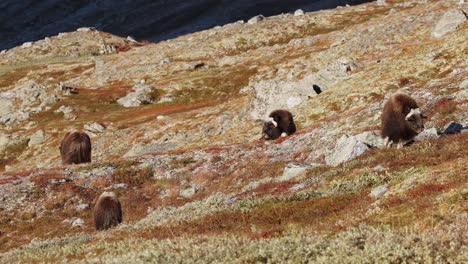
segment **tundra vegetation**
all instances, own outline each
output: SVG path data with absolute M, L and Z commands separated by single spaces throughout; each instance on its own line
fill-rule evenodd
M 378 137 L 371 134 L 379 129 L 383 105 L 392 93 L 403 92 L 414 98 L 428 118 L 423 126 L 442 131 L 451 120 L 466 125 L 468 106 L 467 18 L 443 15 L 458 10 L 467 11 L 467 6 L 456 1 L 392 0 L 383 5 L 376 2 L 309 13 L 299 16 L 287 14 L 267 18 L 254 24 L 234 23 L 157 43 L 137 43 L 97 30 L 68 32 L 0 53 L 0 245 L 0 263 L 58 262 L 63 263 L 141 262 L 328 263 L 466 263 L 468 259 L 468 168 L 468 132 L 439 137 L 436 133 L 403 148 L 382 148 Z M 92 163 L 62 166 L 58 147 L 63 136 L 72 129 L 85 130 L 92 140 Z M 105 191 L 114 192 L 120 199 L 124 222 L 114 228 L 101 232 L 95 231 L 92 212 L 97 197 Z M 263 122 L 253 116 L 269 116 L 265 109 L 282 109 L 289 105 L 297 127 L 295 134 L 268 141 L 260 140 Z M 327 158 L 345 134 L 361 151 L 343 161 L 329 166 Z M 145 94 L 152 99 L 138 106 L 124 107 L 116 101 L 147 85 L 155 88 Z M 439 26 L 449 19 L 450 27 Z

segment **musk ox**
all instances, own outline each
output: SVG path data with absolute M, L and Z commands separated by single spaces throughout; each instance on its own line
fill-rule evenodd
M 82 132 L 68 132 L 62 140 L 59 148 L 62 160 L 62 164 L 66 165 L 73 164 L 78 164 L 82 163 L 91 162 L 91 141 L 89 137 L 86 133 Z
M 293 120 L 293 115 L 289 111 L 285 110 L 276 110 L 271 112 L 269 116 L 270 120 L 269 121 L 265 121 L 263 126 L 262 133 L 263 138 L 272 140 L 292 134 L 296 131 L 296 127 Z
M 413 98 L 406 94 L 401 93 L 397 93 L 392 95 L 384 105 L 381 121 L 381 135 L 384 140 L 385 147 L 390 147 L 394 142 L 399 149 L 406 143 L 410 141 L 424 129 L 423 120 L 426 118 Z
M 116 226 L 122 222 L 122 211 L 120 202 L 117 196 L 114 192 L 103 192 L 99 197 L 94 208 L 94 221 L 96 230 L 100 231 L 101 230 L 106 230 L 115 226 Z

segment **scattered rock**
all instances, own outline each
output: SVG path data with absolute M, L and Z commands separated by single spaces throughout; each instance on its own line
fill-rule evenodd
M 386 170 L 386 169 L 385 167 L 381 165 L 379 165 L 375 166 L 372 170 L 377 172 L 381 172 Z
M 102 124 L 95 122 L 93 123 L 84 125 L 84 129 L 89 132 L 94 133 L 100 133 L 104 132 L 106 128 Z
M 370 196 L 374 198 L 381 198 L 388 190 L 388 184 L 386 184 L 376 187 L 371 191 Z
M 26 42 L 24 43 L 23 43 L 21 47 L 24 48 L 31 48 L 33 44 L 33 42 Z
M 74 218 L 72 222 L 71 223 L 72 227 L 80 227 L 84 226 L 84 220 L 80 218 Z
M 75 31 L 82 32 L 88 32 L 92 30 L 96 30 L 95 29 L 94 27 L 80 27 L 82 28 L 79 28 Z
M 126 40 L 127 40 L 134 43 L 138 43 L 138 41 L 134 38 L 131 36 L 127 36 Z
M 362 133 L 355 136 L 357 140 L 365 144 L 370 147 L 382 147 L 384 144 L 384 140 L 380 137 L 378 129 L 373 131 L 367 131 Z
M 39 130 L 33 134 L 30 138 L 28 144 L 29 147 L 35 146 L 40 144 L 44 142 L 45 140 L 45 134 L 43 130 Z
M 117 100 L 117 103 L 125 107 L 135 107 L 139 106 L 143 104 L 148 104 L 153 103 L 154 99 L 151 94 L 155 92 L 156 88 L 152 86 L 145 84 L 138 83 L 132 88 L 134 92 L 129 92 L 126 96 L 121 98 Z
M 10 138 L 7 135 L 3 134 L 0 133 L 0 153 L 3 153 L 6 149 L 10 142 Z
M 72 107 L 63 105 L 61 106 L 56 110 L 53 112 L 59 113 L 63 113 L 65 115 L 72 113 L 75 110 Z
M 79 94 L 79 92 L 77 88 L 65 85 L 64 83 L 60 82 L 58 88 L 59 90 L 63 92 L 64 95 Z
M 82 211 L 89 208 L 90 207 L 89 204 L 80 204 L 76 206 L 75 205 L 75 210 L 78 211 Z
M 437 23 L 434 29 L 431 34 L 431 36 L 435 38 L 439 38 L 457 29 L 461 24 L 467 20 L 467 18 L 466 14 L 462 11 L 457 9 L 453 9 L 446 12 L 443 16 Z
M 6 98 L 4 98 L 0 97 L 0 116 L 4 116 L 10 113 L 11 113 L 13 106 L 13 100 Z
M 276 109 L 282 109 L 280 108 L 290 109 L 301 104 L 309 98 L 317 95 L 316 91 L 313 88 L 313 84 L 318 83 L 314 75 L 309 75 L 298 81 L 272 80 L 265 80 L 250 84 L 248 89 L 243 90 L 245 91 L 253 89 L 253 98 L 251 104 L 251 109 L 250 114 L 253 119 L 263 119 L 267 117 L 270 112 Z
M 345 162 L 354 158 L 362 154 L 371 148 L 363 142 L 361 142 L 354 136 L 343 135 L 338 141 L 333 151 L 327 155 L 326 155 L 325 159 L 327 164 L 335 166 L 341 163 Z
M 67 224 L 71 224 L 72 228 L 73 227 L 80 226 L 78 227 L 84 226 L 84 220 L 80 218 L 76 217 L 71 217 L 73 218 L 63 220 L 62 223 Z
M 45 87 L 33 81 L 27 81 L 10 90 L 0 93 L 0 111 L 2 114 L 0 117 L 0 124 L 8 124 L 25 121 L 33 114 L 49 109 L 48 105 L 52 104 L 58 101 L 57 96 Z M 13 102 L 18 102 L 15 104 L 11 103 Z
M 99 54 L 103 55 L 115 53 L 116 51 L 116 50 L 115 46 L 103 43 L 100 47 L 99 52 Z
M 377 0 L 376 2 L 378 6 L 386 6 L 389 4 L 385 1 L 387 0 Z
M 299 9 L 294 12 L 294 16 L 303 16 L 304 15 L 304 11 L 301 9 Z
M 446 125 L 443 134 L 446 135 L 458 133 L 465 129 L 467 129 L 467 127 L 465 127 L 461 124 L 456 122 L 450 122 L 450 123 Z
M 438 132 L 436 128 L 429 128 L 431 129 L 426 129 L 424 130 L 420 133 L 414 138 L 414 141 L 423 141 L 425 140 L 438 138 L 439 136 Z
M 303 173 L 308 169 L 315 166 L 304 164 L 294 163 L 291 163 L 287 164 L 282 175 L 277 179 L 280 181 L 286 181 L 291 179 Z
M 247 23 L 250 24 L 255 24 L 265 19 L 266 18 L 262 15 L 258 15 L 254 17 L 253 17 L 250 19 L 249 19 Z
M 199 189 L 195 186 L 192 186 L 188 188 L 183 190 L 180 190 L 179 195 L 182 197 L 187 198 L 193 196 L 198 190 Z

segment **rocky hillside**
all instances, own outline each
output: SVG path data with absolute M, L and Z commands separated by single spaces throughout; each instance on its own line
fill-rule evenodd
M 321 263 L 428 263 L 464 263 L 468 261 L 468 202 L 467 138 L 468 88 L 467 4 L 456 1 L 377 1 L 377 2 L 323 11 L 254 18 L 247 23 L 233 23 L 154 44 L 136 42 L 86 27 L 20 46 L 0 53 L 0 263 L 57 262 L 148 262 Z M 400 149 L 384 149 L 378 132 L 383 104 L 389 96 L 398 91 L 410 94 L 429 117 L 424 131 L 413 144 Z M 72 129 L 86 130 L 93 140 L 92 164 L 61 166 L 58 146 L 63 134 Z M 125 223 L 109 231 L 95 232 L 92 221 L 92 209 L 96 197 L 105 190 L 116 191 L 122 202 Z M 299 131 L 288 137 L 269 142 L 260 139 L 262 120 L 275 108 L 287 108 L 293 113 Z M 443 133 L 450 122 L 459 122 L 461 133 Z

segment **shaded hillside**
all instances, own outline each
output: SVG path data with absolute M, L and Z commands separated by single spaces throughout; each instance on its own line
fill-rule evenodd
M 300 8 L 309 11 L 335 7 L 340 5 L 361 3 L 365 0 L 338 0 L 316 1 L 295 0 L 289 1 L 267 0 L 255 1 L 247 0 L 237 1 L 215 0 L 186 1 L 182 0 L 172 1 L 149 1 L 145 0 L 135 1 L 98 1 L 94 0 L 80 1 L 47 0 L 41 1 L 27 0 L 23 1 L 5 0 L 0 3 L 0 9 L 2 13 L 0 17 L 0 50 L 13 47 L 28 41 L 33 41 L 62 32 L 72 31 L 81 27 L 95 27 L 100 30 L 125 37 L 129 35 L 141 39 L 156 41 L 173 38 L 183 34 L 194 32 L 244 19 L 248 19 L 259 14 L 267 16 L 290 12 Z

